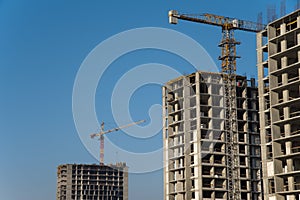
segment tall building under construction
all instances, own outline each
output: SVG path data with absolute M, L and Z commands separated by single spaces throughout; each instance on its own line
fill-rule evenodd
M 57 190 L 56 199 L 59 200 L 128 200 L 128 171 L 125 163 L 118 163 L 115 165 L 83 164 L 66 164 L 58 166 L 57 173 Z
M 195 73 L 172 80 L 166 83 L 163 88 L 163 123 L 164 159 L 164 200 L 207 200 L 214 199 L 219 200 L 228 198 L 228 169 L 227 161 L 228 153 L 226 150 L 226 134 L 224 130 L 225 123 L 224 92 L 224 85 L 222 73 L 196 72 Z M 240 199 L 261 199 L 262 192 L 261 175 L 260 142 L 258 116 L 258 107 L 257 88 L 255 85 L 255 80 L 247 81 L 246 77 L 241 76 L 237 76 L 236 81 L 236 101 L 238 137 L 238 142 L 235 146 L 238 150 L 238 160 L 239 164 L 237 168 Z
M 300 106 L 300 79 L 300 9 L 290 14 L 270 23 L 265 30 L 257 34 L 257 50 L 258 64 L 257 62 L 258 72 L 260 125 L 260 129 L 262 146 L 262 166 L 263 172 L 264 194 L 266 200 L 296 200 L 300 199 Z

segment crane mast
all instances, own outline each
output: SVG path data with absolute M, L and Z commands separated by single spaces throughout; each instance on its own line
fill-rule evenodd
M 104 136 L 105 134 L 121 130 L 122 129 L 145 122 L 145 120 L 142 120 L 118 127 L 105 131 L 104 130 L 104 122 L 101 123 L 100 132 L 98 133 L 94 133 L 89 136 L 93 139 L 95 137 L 99 137 L 100 143 L 100 165 L 103 165 L 104 163 Z
M 236 93 L 236 59 L 241 57 L 236 55 L 236 47 L 241 42 L 237 42 L 234 37 L 234 30 L 239 30 L 251 32 L 258 32 L 264 29 L 264 25 L 253 22 L 211 14 L 202 14 L 198 15 L 188 14 L 179 14 L 176 10 L 171 10 L 169 13 L 169 22 L 172 24 L 178 24 L 178 19 L 217 26 L 222 27 L 222 39 L 219 45 L 221 49 L 221 55 L 218 60 L 221 60 L 221 68 L 223 76 L 224 86 L 225 112 L 225 120 L 226 144 L 227 166 L 227 173 L 228 181 L 227 185 L 228 189 L 228 200 L 241 200 L 240 185 L 239 163 L 238 150 L 238 135 L 237 116 Z

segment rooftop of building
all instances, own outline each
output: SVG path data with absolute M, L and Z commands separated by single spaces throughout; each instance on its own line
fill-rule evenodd
M 195 76 L 196 73 L 198 73 L 205 76 L 210 75 L 218 77 L 221 79 L 223 77 L 224 73 L 220 72 L 214 72 L 200 71 L 196 71 L 196 72 L 186 75 L 180 76 L 165 83 L 165 85 L 169 85 L 185 78 L 189 78 Z M 246 80 L 247 78 L 246 76 L 238 75 L 237 73 L 236 78 L 238 80 Z
M 121 170 L 128 168 L 128 167 L 125 162 L 119 162 L 115 164 L 106 164 L 108 165 L 102 164 L 95 164 L 97 163 L 89 164 L 81 164 L 77 163 L 69 164 L 71 163 L 62 164 L 57 167 L 58 169 L 65 166 L 69 165 L 74 166 L 91 167 L 108 168 L 106 167 L 117 169 L 123 169 Z
M 268 26 L 274 26 L 276 27 L 281 25 L 279 24 L 286 23 L 290 23 L 292 21 L 296 20 L 297 17 L 300 16 L 300 9 L 299 9 L 297 10 L 296 10 L 293 12 L 281 17 L 280 18 L 273 21 L 268 24 Z

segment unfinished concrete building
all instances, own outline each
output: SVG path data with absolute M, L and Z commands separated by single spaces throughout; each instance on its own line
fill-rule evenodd
M 259 103 L 262 150 L 262 164 L 265 200 L 291 200 L 300 199 L 300 100 L 299 96 L 300 56 L 300 10 L 296 11 L 269 24 L 265 30 L 257 34 L 257 56 L 258 60 L 257 67 L 258 67 Z
M 115 165 L 108 165 L 86 164 L 66 164 L 58 166 L 57 173 L 57 192 L 56 199 L 59 200 L 128 200 L 128 171 L 125 163 L 118 163 Z
M 177 78 L 166 83 L 163 89 L 163 117 L 164 165 L 164 200 L 207 200 L 214 199 L 219 200 L 228 198 L 228 186 L 226 140 L 224 128 L 225 113 L 224 102 L 224 84 L 220 73 L 197 72 L 190 75 Z M 240 199 L 261 199 L 260 144 L 258 117 L 258 106 L 257 89 L 254 78 L 251 82 L 242 76 L 237 76 L 236 96 L 238 120 L 238 149 L 239 165 L 238 169 L 240 190 Z

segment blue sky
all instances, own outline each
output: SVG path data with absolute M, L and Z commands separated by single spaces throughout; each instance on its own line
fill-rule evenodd
M 55 199 L 56 187 L 56 167 L 63 163 L 97 163 L 96 159 L 86 150 L 77 133 L 72 116 L 72 91 L 76 75 L 82 62 L 92 49 L 96 47 L 99 43 L 116 34 L 129 29 L 145 27 L 159 27 L 168 28 L 182 32 L 199 42 L 219 65 L 217 58 L 221 52 L 217 46 L 221 38 L 221 32 L 219 28 L 205 25 L 182 22 L 175 26 L 168 24 L 167 11 L 173 8 L 184 13 L 211 13 L 256 21 L 257 13 L 263 11 L 265 14 L 267 5 L 274 3 L 279 7 L 281 1 L 265 0 L 244 1 L 236 0 L 229 0 L 225 1 L 213 0 L 209 1 L 203 0 L 182 1 L 176 0 L 129 1 L 63 0 L 42 1 L 34 0 L 0 0 L 0 89 L 1 93 L 0 104 L 0 199 L 11 200 L 48 200 Z M 125 73 L 133 67 L 140 64 L 156 62 L 172 66 L 182 73 L 189 73 L 193 71 L 185 61 L 169 53 L 152 50 L 144 50 L 130 53 L 121 57 L 112 64 L 98 88 L 96 96 L 96 108 L 98 119 L 107 122 L 107 129 L 116 126 L 109 107 L 111 92 L 115 82 Z M 135 174 L 130 174 L 129 183 L 129 194 L 130 200 L 145 199 L 143 200 L 163 199 L 163 186 L 162 169 L 151 173 Z M 139 90 L 134 94 L 130 103 L 130 111 L 134 120 L 143 119 L 150 121 L 148 114 L 150 105 L 161 103 L 161 87 L 156 85 L 147 85 Z M 238 61 L 238 72 L 252 77 L 256 77 L 256 69 L 255 34 L 236 31 L 236 38 L 242 42 L 238 49 L 238 54 L 243 58 Z M 112 134 L 107 137 L 130 152 L 146 152 L 161 148 L 162 142 L 160 133 L 146 140 L 142 140 L 124 136 L 122 133 Z M 293 11 L 296 0 L 288 1 L 287 12 Z M 117 152 L 110 152 L 111 157 L 114 153 L 117 160 L 126 161 L 119 157 Z

